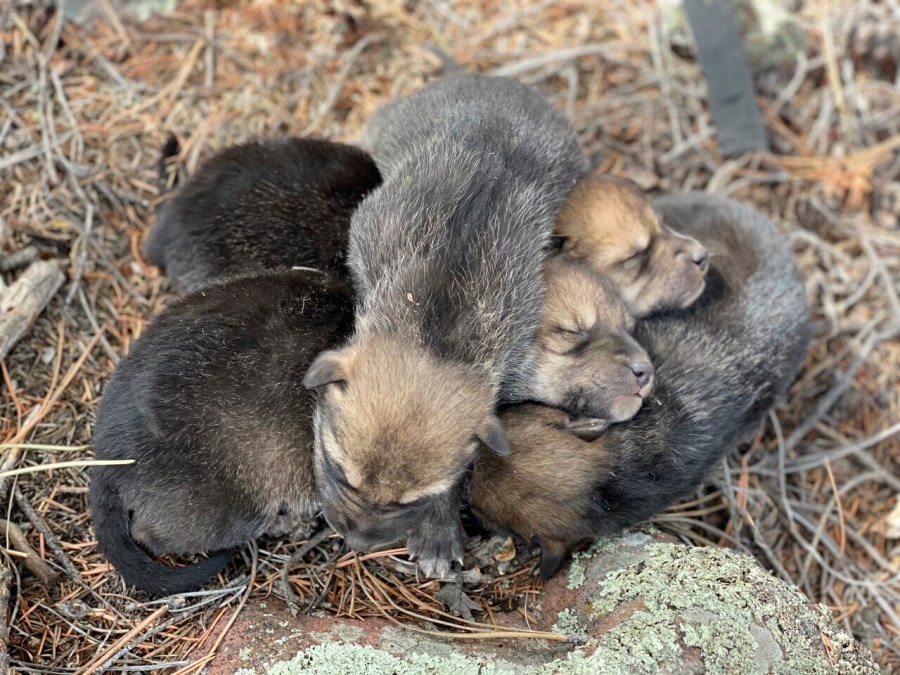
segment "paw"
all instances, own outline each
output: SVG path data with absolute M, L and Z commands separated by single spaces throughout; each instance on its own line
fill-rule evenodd
M 569 431 L 583 440 L 591 442 L 599 438 L 602 434 L 609 426 L 609 421 L 601 418 L 579 417 L 570 420 L 564 427 Z
M 438 528 L 424 527 L 410 535 L 407 542 L 407 546 L 411 560 L 416 560 L 425 577 L 445 579 L 449 574 L 454 561 L 463 564 L 463 540 L 458 526 L 454 523 L 453 527 L 446 527 Z

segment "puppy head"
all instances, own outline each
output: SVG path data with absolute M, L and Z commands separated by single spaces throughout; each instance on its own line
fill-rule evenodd
M 556 233 L 562 239 L 561 254 L 572 259 L 582 261 L 595 271 L 608 277 L 619 290 L 633 316 L 640 318 L 658 311 L 688 307 L 698 299 L 705 287 L 705 277 L 708 266 L 708 252 L 698 241 L 667 228 L 662 222 L 649 201 L 635 184 L 629 180 L 611 176 L 590 176 L 582 179 L 574 186 L 557 220 Z
M 582 265 L 557 257 L 547 261 L 544 267 L 545 297 L 540 323 L 531 347 L 536 373 L 536 396 L 541 402 L 564 409 L 573 415 L 606 420 L 610 423 L 622 422 L 632 418 L 641 407 L 644 400 L 652 391 L 654 376 L 649 356 L 630 334 L 634 327 L 634 322 L 611 282 L 595 274 Z
M 593 489 L 597 476 L 608 470 L 611 461 L 602 441 L 586 442 L 571 431 L 582 424 L 562 411 L 544 406 L 526 404 L 512 407 L 500 414 L 510 442 L 511 452 L 506 458 L 486 453 L 475 462 L 469 493 L 469 503 L 479 519 L 492 529 L 513 532 L 527 541 L 538 543 L 542 548 L 540 570 L 545 579 L 552 576 L 573 546 L 592 533 L 583 530 L 582 521 L 592 508 Z
M 488 388 L 468 366 L 437 358 L 410 341 L 384 337 L 363 338 L 341 349 L 323 352 L 309 368 L 303 384 L 320 392 L 315 417 L 315 471 L 325 519 L 356 550 L 380 548 L 402 539 L 417 526 L 433 500 L 446 499 L 476 455 L 482 444 L 500 454 L 509 452 L 505 433 L 493 410 L 493 398 Z

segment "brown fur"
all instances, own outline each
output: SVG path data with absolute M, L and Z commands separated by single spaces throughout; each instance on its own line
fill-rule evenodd
M 469 490 L 469 502 L 483 523 L 490 528 L 513 532 L 525 540 L 542 546 L 542 569 L 558 563 L 583 536 L 576 514 L 586 511 L 598 476 L 613 464 L 602 439 L 589 442 L 572 433 L 572 419 L 563 411 L 538 405 L 525 404 L 510 408 L 501 415 L 511 446 L 511 454 L 503 459 L 487 453 L 476 460 Z M 548 480 L 552 482 L 552 489 L 548 489 Z
M 751 435 L 771 407 L 783 395 L 798 371 L 809 340 L 809 318 L 804 285 L 792 260 L 788 243 L 768 220 L 753 209 L 705 195 L 683 195 L 662 198 L 655 203 L 667 219 L 708 245 L 713 256 L 704 294 L 688 311 L 671 312 L 640 321 L 634 334 L 652 357 L 658 378 L 652 399 L 630 422 L 603 429 L 584 428 L 561 411 L 530 405 L 515 406 L 501 413 L 512 451 L 502 460 L 485 455 L 475 462 L 468 501 L 479 518 L 491 529 L 511 531 L 542 546 L 541 573 L 547 578 L 555 572 L 570 548 L 580 540 L 618 534 L 692 492 L 723 454 Z
M 569 259 L 583 262 L 595 271 L 608 277 L 618 288 L 631 313 L 638 319 L 662 310 L 685 308 L 694 303 L 703 292 L 708 261 L 707 250 L 696 240 L 673 231 L 664 225 L 650 202 L 632 181 L 612 176 L 589 176 L 578 180 L 556 221 L 556 233 L 562 239 L 561 254 Z
M 562 408 L 571 414 L 604 419 L 611 423 L 626 421 L 636 414 L 653 387 L 653 371 L 648 354 L 630 335 L 635 323 L 612 283 L 579 264 L 558 257 L 546 261 L 544 268 L 545 296 L 540 323 L 531 348 L 534 360 L 534 399 L 546 404 Z
M 316 417 L 317 433 L 321 441 L 316 447 L 316 466 L 325 517 L 337 531 L 343 533 L 358 551 L 389 545 L 408 536 L 428 504 L 449 498 L 457 481 L 474 458 L 481 440 L 493 444 L 492 433 L 500 425 L 493 413 L 492 393 L 471 366 L 438 358 L 407 340 L 379 335 L 321 355 L 307 376 L 306 384 L 320 387 L 321 395 Z M 328 414 L 335 408 L 354 411 L 353 416 Z M 470 424 L 473 419 L 483 420 L 476 428 Z

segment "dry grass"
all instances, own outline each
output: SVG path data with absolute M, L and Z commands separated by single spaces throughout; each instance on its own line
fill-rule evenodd
M 808 283 L 819 331 L 789 401 L 772 415 L 749 448 L 733 453 L 694 500 L 655 519 L 690 543 L 737 546 L 832 609 L 843 624 L 871 646 L 884 668 L 900 668 L 900 541 L 886 538 L 885 519 L 900 495 L 898 423 L 900 212 L 899 111 L 895 52 L 872 64 L 858 34 L 859 11 L 812 4 L 797 15 L 806 39 L 806 57 L 757 79 L 774 152 L 725 160 L 717 153 L 698 65 L 671 49 L 654 4 L 586 1 L 388 2 L 271 0 L 209 8 L 197 1 L 182 3 L 178 14 L 137 24 L 108 12 L 85 29 L 28 3 L 4 3 L 0 13 L 0 238 L 4 254 L 34 245 L 41 257 L 68 259 L 68 281 L 27 337 L 2 364 L 0 442 L 63 448 L 2 449 L 2 469 L 90 458 L 91 427 L 103 383 L 151 316 L 171 296 L 168 285 L 144 259 L 140 245 L 152 221 L 155 159 L 168 130 L 180 134 L 189 171 L 213 149 L 256 135 L 307 134 L 352 141 L 381 102 L 418 87 L 441 66 L 425 45 L 437 45 L 468 69 L 509 73 L 539 87 L 570 113 L 593 163 L 657 191 L 705 190 L 734 196 L 768 213 L 789 236 Z M 6 519 L 20 524 L 30 545 L 61 577 L 47 589 L 19 565 L 12 585 L 10 655 L 15 668 L 52 674 L 92 666 L 126 671 L 159 667 L 198 669 L 187 654 L 205 654 L 215 646 L 211 636 L 245 594 L 282 593 L 280 569 L 300 544 L 268 542 L 255 558 L 258 573 L 251 578 L 248 564 L 233 564 L 217 588 L 163 604 L 130 597 L 96 550 L 86 506 L 86 474 L 80 466 L 1 479 Z M 326 540 L 290 572 L 292 585 L 305 602 L 347 617 L 381 613 L 416 622 L 409 612 L 462 627 L 434 597 L 437 586 L 408 576 L 400 559 L 384 557 L 362 563 Z M 499 610 L 526 607 L 539 589 L 524 553 L 505 563 L 508 575 L 467 586 L 488 625 Z M 900 31 L 897 13 L 881 6 L 879 23 Z

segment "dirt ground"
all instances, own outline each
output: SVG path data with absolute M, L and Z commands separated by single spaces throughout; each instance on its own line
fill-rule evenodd
M 251 137 L 291 134 L 354 142 L 379 104 L 417 88 L 443 70 L 440 52 L 470 70 L 510 75 L 537 87 L 570 115 L 586 152 L 598 170 L 628 176 L 652 193 L 703 190 L 734 197 L 767 213 L 788 236 L 807 282 L 817 332 L 802 375 L 749 447 L 734 450 L 693 500 L 653 519 L 656 525 L 695 545 L 723 545 L 748 551 L 777 576 L 791 580 L 870 647 L 885 670 L 900 669 L 900 425 L 898 281 L 900 277 L 900 90 L 898 84 L 900 13 L 895 3 L 787 1 L 790 35 L 754 59 L 755 81 L 773 151 L 725 159 L 718 151 L 701 74 L 685 29 L 655 2 L 551 0 L 423 1 L 336 0 L 181 3 L 175 13 L 140 20 L 100 0 L 95 18 L 81 26 L 34 2 L 12 0 L 0 9 L 0 257 L 32 247 L 37 257 L 61 261 L 67 280 L 31 330 L 2 363 L 0 406 L 1 471 L 36 466 L 35 472 L 0 479 L 6 514 L 56 576 L 43 583 L 20 564 L 13 565 L 8 653 L 14 669 L 51 674 L 82 668 L 199 670 L 189 653 L 209 654 L 217 646 L 208 636 L 248 592 L 256 599 L 280 593 L 280 567 L 301 542 L 264 542 L 256 556 L 257 576 L 248 579 L 248 564 L 235 563 L 212 589 L 169 605 L 130 595 L 97 552 L 86 503 L 86 468 L 39 469 L 52 462 L 90 460 L 91 427 L 105 381 L 152 315 L 173 295 L 170 286 L 141 252 L 157 196 L 155 162 L 168 132 L 182 139 L 182 161 L 190 172 L 212 151 Z M 476 618 L 489 624 L 496 604 L 538 589 L 524 561 L 511 587 L 485 589 Z M 328 576 L 329 606 L 350 615 L 374 611 L 334 600 L 353 592 L 353 577 Z M 296 592 L 326 594 L 300 573 L 292 578 Z M 325 541 L 316 555 L 347 561 L 334 541 Z M 8 565 L 20 561 L 8 535 L 3 550 Z M 421 584 L 416 591 L 426 614 L 432 588 Z M 2 276 L 10 284 L 22 270 L 13 268 Z

